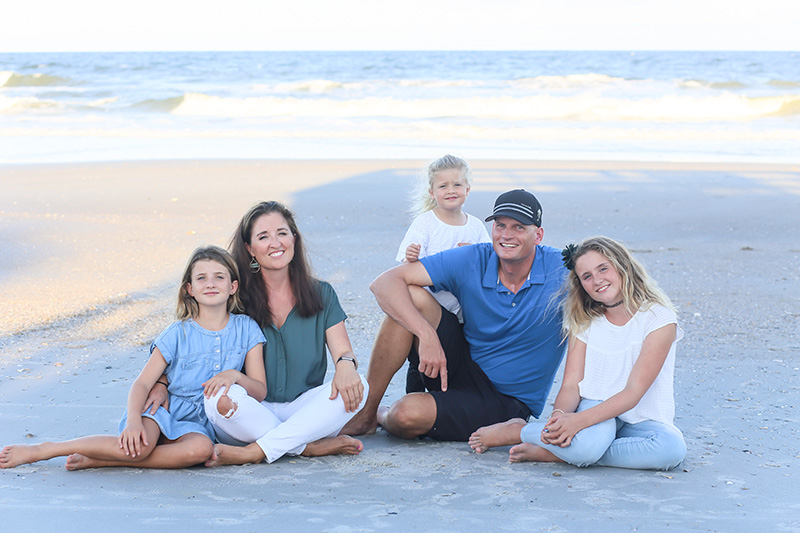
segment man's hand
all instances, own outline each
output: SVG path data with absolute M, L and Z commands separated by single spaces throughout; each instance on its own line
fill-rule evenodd
M 419 371 L 430 378 L 440 377 L 441 391 L 447 391 L 447 360 L 438 337 L 435 336 L 425 341 L 420 339 L 418 348 L 419 360 Z

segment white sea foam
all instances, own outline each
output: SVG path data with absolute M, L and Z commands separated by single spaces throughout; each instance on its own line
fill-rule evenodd
M 34 97 L 8 97 L 0 94 L 0 115 L 5 114 L 22 114 L 30 111 L 34 111 L 46 109 L 56 109 L 61 106 L 56 102 L 51 100 L 44 100 Z
M 745 128 L 737 129 L 722 128 L 714 129 L 680 126 L 666 129 L 652 126 L 575 128 L 559 126 L 507 127 L 488 125 L 458 125 L 427 121 L 408 122 L 366 121 L 339 121 L 334 128 L 316 127 L 297 129 L 279 125 L 269 128 L 209 128 L 192 130 L 151 127 L 130 128 L 119 126 L 106 127 L 101 119 L 95 118 L 78 127 L 66 122 L 62 127 L 41 128 L 29 127 L 0 128 L 0 138 L 69 138 L 186 139 L 274 139 L 278 138 L 309 139 L 382 139 L 457 140 L 464 139 L 481 140 L 548 141 L 556 140 L 593 141 L 604 140 L 627 141 L 711 141 L 800 142 L 800 129 L 766 129 L 755 132 Z
M 714 95 L 667 95 L 656 98 L 625 99 L 582 93 L 576 96 L 552 96 L 547 94 L 517 97 L 510 96 L 457 98 L 409 99 L 372 97 L 340 100 L 325 98 L 308 99 L 271 97 L 229 98 L 188 92 L 179 100 L 170 99 L 171 114 L 179 116 L 242 118 L 287 116 L 300 117 L 391 117 L 412 119 L 454 117 L 516 121 L 526 120 L 629 121 L 686 122 L 756 120 L 762 118 L 796 114 L 800 96 L 748 97 L 727 92 Z
M 514 84 L 534 89 L 541 90 L 582 89 L 607 86 L 613 84 L 620 84 L 629 81 L 622 78 L 599 74 L 589 74 L 578 74 L 563 76 L 539 76 L 531 78 L 522 78 L 514 81 Z

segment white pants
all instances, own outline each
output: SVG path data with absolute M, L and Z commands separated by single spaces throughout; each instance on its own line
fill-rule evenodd
M 264 452 L 267 462 L 271 463 L 286 454 L 298 455 L 303 452 L 307 444 L 323 438 L 336 436 L 350 419 L 364 406 L 368 393 L 368 383 L 361 377 L 364 389 L 361 403 L 354 412 L 347 412 L 340 395 L 330 401 L 331 385 L 330 381 L 307 391 L 290 403 L 259 402 L 248 395 L 243 387 L 234 384 L 227 395 L 238 405 L 235 411 L 228 419 L 218 412 L 217 403 L 223 391 L 211 398 L 205 399 L 205 410 L 216 431 L 218 440 L 224 444 L 241 445 L 256 442 Z

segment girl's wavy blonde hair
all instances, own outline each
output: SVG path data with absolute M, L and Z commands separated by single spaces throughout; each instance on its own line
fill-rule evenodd
M 648 277 L 646 270 L 625 245 L 607 237 L 597 236 L 582 240 L 572 254 L 572 268 L 567 277 L 562 291 L 567 293 L 562 302 L 563 310 L 563 330 L 564 336 L 577 334 L 587 329 L 593 319 L 603 315 L 606 309 L 605 305 L 595 301 L 586 293 L 574 265 L 579 258 L 590 251 L 598 252 L 605 257 L 620 276 L 623 305 L 631 315 L 640 310 L 646 310 L 656 303 L 660 304 L 674 311 L 672 303 L 654 280 Z
M 232 282 L 239 281 L 239 272 L 236 264 L 231 255 L 225 250 L 217 246 L 211 245 L 195 249 L 187 264 L 183 274 L 181 285 L 179 290 L 176 314 L 179 321 L 197 317 L 199 313 L 199 303 L 189 294 L 187 286 L 191 284 L 193 266 L 198 262 L 204 260 L 209 260 L 217 262 L 224 266 L 228 271 Z M 244 310 L 237 290 L 227 299 L 227 312 L 242 313 Z
M 437 206 L 436 202 L 430 192 L 433 187 L 433 183 L 435 175 L 442 171 L 450 169 L 457 169 L 462 172 L 462 176 L 468 187 L 472 186 L 472 178 L 471 169 L 469 165 L 464 159 L 448 154 L 430 163 L 427 167 L 425 175 L 420 178 L 412 194 L 412 204 L 411 213 L 415 217 L 433 209 Z

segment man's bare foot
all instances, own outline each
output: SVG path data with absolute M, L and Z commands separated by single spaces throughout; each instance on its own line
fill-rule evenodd
M 376 412 L 370 413 L 364 408 L 355 415 L 343 428 L 339 434 L 341 436 L 346 435 L 353 436 L 371 434 L 375 434 L 378 424 Z
M 311 443 L 307 444 L 301 455 L 311 457 L 343 454 L 358 455 L 363 449 L 362 441 L 346 435 L 338 435 L 340 436 L 324 438 Z
M 203 464 L 207 467 L 212 467 L 226 465 L 240 465 L 261 462 L 265 457 L 261 448 L 256 443 L 252 443 L 245 446 L 234 446 L 223 444 L 214 444 L 212 456 Z
M 482 427 L 477 430 L 469 437 L 468 442 L 471 448 L 478 453 L 483 453 L 492 447 L 513 445 L 521 442 L 520 435 L 521 429 L 526 425 L 526 421 L 520 418 L 516 418 L 504 422 Z
M 512 447 L 509 452 L 509 461 L 517 463 L 520 462 L 564 462 L 546 449 L 526 442 Z
M 68 456 L 65 465 L 66 470 L 70 471 L 74 471 L 92 468 L 96 468 L 102 466 L 100 461 L 91 458 L 78 453 L 75 453 Z
M 0 469 L 12 468 L 24 464 L 35 462 L 43 459 L 40 445 L 10 445 L 3 448 L 0 452 Z

